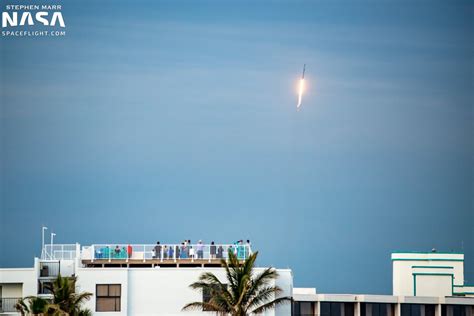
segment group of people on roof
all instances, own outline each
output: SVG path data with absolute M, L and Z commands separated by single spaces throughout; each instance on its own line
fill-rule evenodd
M 152 251 L 152 255 L 154 259 L 204 259 L 204 254 L 205 250 L 208 251 L 210 259 L 220 259 L 225 257 L 225 252 L 230 251 L 236 255 L 240 259 L 247 259 L 251 252 L 251 245 L 250 240 L 247 240 L 245 244 L 243 240 L 236 241 L 233 245 L 216 245 L 213 240 L 210 245 L 204 245 L 201 239 L 197 244 L 192 245 L 191 240 L 188 239 L 183 241 L 180 245 L 162 245 L 158 240 Z
M 198 243 L 193 245 L 189 239 L 184 241 L 179 245 L 162 245 L 158 240 L 152 251 L 152 259 L 204 259 L 204 253 L 209 254 L 205 259 L 219 259 L 226 258 L 226 255 L 230 250 L 238 259 L 243 260 L 248 258 L 251 253 L 251 245 L 250 240 L 245 241 L 239 240 L 230 245 L 216 244 L 213 240 L 210 245 L 204 245 L 201 239 Z M 129 244 L 127 247 L 117 245 L 115 248 L 107 246 L 95 250 L 95 258 L 104 258 L 123 259 L 132 258 L 133 247 Z

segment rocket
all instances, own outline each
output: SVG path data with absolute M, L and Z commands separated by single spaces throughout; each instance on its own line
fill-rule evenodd
M 303 69 L 302 76 L 299 83 L 298 99 L 297 106 L 297 111 L 299 111 L 302 103 L 302 97 L 304 90 L 304 83 L 305 69 L 305 65 L 304 63 Z

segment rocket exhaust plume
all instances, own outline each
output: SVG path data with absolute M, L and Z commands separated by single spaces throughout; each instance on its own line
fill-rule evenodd
M 300 79 L 299 85 L 298 98 L 297 109 L 299 112 L 302 102 L 302 96 L 304 89 L 304 78 Z
M 302 103 L 302 96 L 304 91 L 305 79 L 304 81 L 305 69 L 305 63 L 303 69 L 302 77 L 299 82 L 298 99 L 297 107 L 297 111 L 299 111 Z

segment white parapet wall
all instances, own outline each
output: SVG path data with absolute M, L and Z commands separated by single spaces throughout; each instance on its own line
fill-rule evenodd
M 295 301 L 312 301 L 316 300 L 317 296 L 316 292 L 316 288 L 293 288 L 293 296 L 292 296 Z

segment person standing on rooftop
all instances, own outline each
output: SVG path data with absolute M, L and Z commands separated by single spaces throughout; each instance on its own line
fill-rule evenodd
M 190 244 L 189 248 L 188 246 L 189 258 L 194 259 L 195 259 L 195 250 Z
M 199 240 L 197 247 L 196 245 L 197 255 L 198 259 L 203 259 L 203 254 L 204 246 L 202 242 L 202 240 Z
M 211 259 L 215 259 L 216 257 L 216 246 L 214 242 L 214 241 L 211 242 L 210 251 L 210 257 Z
M 181 256 L 180 250 L 181 250 L 179 245 L 174 246 L 176 247 L 175 252 L 175 256 L 176 258 L 180 258 Z M 182 244 L 183 246 L 183 243 Z
M 170 259 L 174 259 L 174 248 L 177 246 L 170 246 L 168 250 L 168 258 Z
M 127 252 L 128 258 L 131 258 L 132 256 L 132 247 L 129 243 L 127 247 Z
M 155 257 L 159 259 L 161 259 L 161 252 L 162 246 L 160 245 L 160 241 L 157 241 L 156 245 L 154 249 L 155 249 Z
M 222 259 L 223 257 L 224 249 L 222 245 L 219 245 L 218 249 L 217 250 L 217 258 L 218 258 Z
M 180 253 L 180 257 L 181 259 L 185 259 L 188 258 L 188 247 L 185 245 L 188 243 L 183 242 L 181 246 Z
M 168 249 L 167 245 L 164 245 L 163 248 L 163 259 L 167 259 L 168 257 Z

